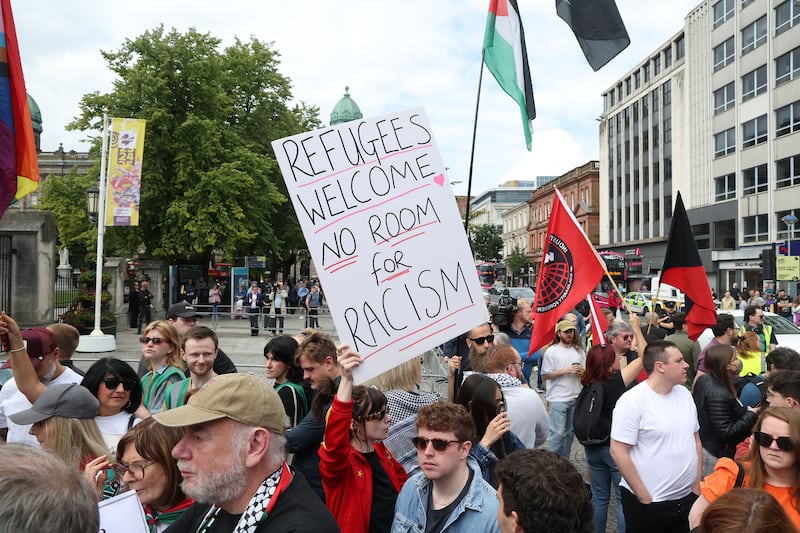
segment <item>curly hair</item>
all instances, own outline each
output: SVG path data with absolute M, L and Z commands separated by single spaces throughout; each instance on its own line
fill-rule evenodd
M 495 474 L 499 483 L 498 491 L 502 497 L 503 503 L 501 511 L 508 517 L 516 510 L 518 523 L 524 531 L 556 531 L 560 533 L 591 533 L 594 529 L 591 496 L 581 475 L 568 460 L 556 453 L 539 449 L 526 449 L 513 452 L 499 462 L 495 468 Z
M 462 442 L 470 441 L 475 434 L 475 425 L 473 420 L 467 409 L 463 405 L 442 401 L 421 407 L 417 416 L 416 423 L 416 427 L 418 431 L 422 428 L 444 433 L 453 432 L 456 439 Z

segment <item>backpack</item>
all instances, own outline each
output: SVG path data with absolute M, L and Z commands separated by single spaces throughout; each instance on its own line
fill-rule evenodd
M 737 395 L 743 405 L 754 407 L 760 403 L 763 404 L 766 398 L 766 386 L 763 376 L 750 373 L 745 376 L 737 376 L 733 382 Z
M 597 381 L 590 386 L 583 387 L 576 401 L 573 422 L 573 431 L 579 442 L 584 446 L 605 445 L 609 442 L 611 427 L 610 420 L 601 418 L 604 396 L 604 383 Z

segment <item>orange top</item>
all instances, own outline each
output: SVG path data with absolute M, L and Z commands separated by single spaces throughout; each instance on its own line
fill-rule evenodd
M 714 472 L 707 476 L 701 483 L 701 493 L 709 502 L 713 502 L 718 497 L 733 489 L 738 473 L 737 463 L 728 458 L 720 458 L 716 464 Z M 795 527 L 800 531 L 800 512 L 792 503 L 792 487 L 782 487 L 765 484 L 763 490 L 775 497 L 785 511 Z M 743 486 L 747 488 L 749 464 L 744 462 L 745 473 Z

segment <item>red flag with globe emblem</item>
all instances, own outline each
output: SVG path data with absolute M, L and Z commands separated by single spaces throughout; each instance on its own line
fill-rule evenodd
M 531 355 L 553 339 L 556 324 L 565 313 L 569 312 L 597 286 L 605 273 L 605 265 L 590 242 L 558 189 L 554 187 L 554 197 L 537 284 L 533 309 L 534 317 L 534 328 L 529 350 Z

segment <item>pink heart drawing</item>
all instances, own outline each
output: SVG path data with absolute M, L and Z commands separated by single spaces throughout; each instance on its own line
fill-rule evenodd
M 444 176 L 443 174 L 439 174 L 434 177 L 434 182 L 441 187 L 442 186 L 444 185 Z

